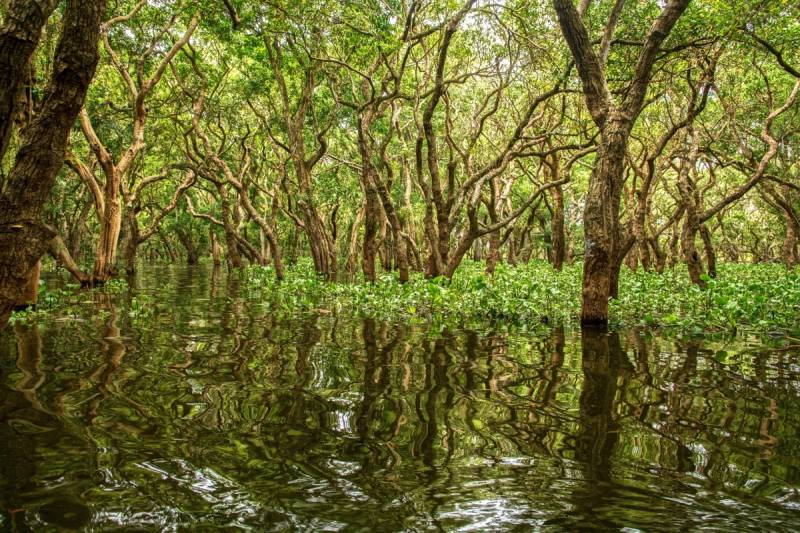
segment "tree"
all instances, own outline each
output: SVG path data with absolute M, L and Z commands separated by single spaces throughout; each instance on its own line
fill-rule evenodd
M 0 200 L 0 325 L 5 323 L 22 287 L 26 284 L 31 270 L 46 250 L 54 232 L 41 221 L 42 210 L 52 188 L 57 174 L 63 163 L 69 133 L 80 110 L 98 61 L 97 44 L 101 21 L 106 5 L 105 0 L 68 0 L 60 36 L 53 63 L 53 70 L 47 87 L 42 109 L 24 133 L 12 170 Z M 0 56 L 8 53 L 7 49 L 2 49 Z
M 626 152 L 631 131 L 642 109 L 654 65 L 659 56 L 660 47 L 688 5 L 690 0 L 668 0 L 648 32 L 641 47 L 631 80 L 624 89 L 622 101 L 615 103 L 606 78 L 606 63 L 615 28 L 625 4 L 625 0 L 617 0 L 605 27 L 599 50 L 595 50 L 580 13 L 570 0 L 553 0 L 560 26 L 580 75 L 587 108 L 600 132 L 600 137 L 594 169 L 590 177 L 583 219 L 585 238 L 584 270 L 581 321 L 585 324 L 603 324 L 608 322 L 608 300 L 616 295 L 620 268 L 623 258 L 620 225 L 620 209 Z

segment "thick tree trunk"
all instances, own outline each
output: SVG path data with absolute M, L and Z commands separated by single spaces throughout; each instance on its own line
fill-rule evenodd
M 21 93 L 30 69 L 30 60 L 40 40 L 43 27 L 59 2 L 58 0 L 12 0 L 4 3 L 3 25 L 0 29 L 0 162 L 6 153 L 12 134 Z
M 15 308 L 22 309 L 36 305 L 38 298 L 38 293 L 41 269 L 41 261 L 37 261 L 28 274 L 28 278 L 21 295 L 15 304 Z
M 606 324 L 608 320 L 608 300 L 616 293 L 621 262 L 619 257 L 620 241 L 618 227 L 625 154 L 630 125 L 613 117 L 609 117 L 603 129 L 594 169 L 590 177 L 586 203 L 584 211 L 585 250 L 584 263 L 581 318 L 582 324 Z
M 105 206 L 104 215 L 100 223 L 100 234 L 95 253 L 95 259 L 93 271 L 93 282 L 103 284 L 118 274 L 116 263 L 119 240 L 122 224 L 122 208 L 120 196 L 120 176 L 115 173 L 114 177 L 108 176 L 105 188 Z
M 603 37 L 606 50 L 597 55 L 582 19 L 584 10 L 578 11 L 571 0 L 553 0 L 562 34 L 567 42 L 581 78 L 587 108 L 601 134 L 594 167 L 590 179 L 584 214 L 585 248 L 581 322 L 585 324 L 606 324 L 608 320 L 608 299 L 617 293 L 621 251 L 619 218 L 625 154 L 631 129 L 642 108 L 651 78 L 652 67 L 657 59 L 660 46 L 688 5 L 690 0 L 667 0 L 644 40 L 638 59 L 634 77 L 626 88 L 622 103 L 617 105 L 607 83 L 605 65 L 610 39 Z M 613 35 L 617 19 L 612 17 L 606 27 L 606 36 Z
M 363 177 L 365 192 L 365 203 L 364 234 L 362 250 L 362 271 L 367 282 L 376 282 L 376 258 L 378 250 L 378 236 L 381 223 L 382 214 L 378 195 L 373 185 L 373 178 L 370 176 Z
M 101 18 L 105 11 L 105 0 L 68 0 L 61 35 L 54 60 L 53 74 L 46 90 L 43 107 L 33 122 L 26 130 L 5 190 L 0 200 L 0 324 L 5 324 L 10 311 L 27 279 L 30 271 L 46 250 L 53 233 L 40 220 L 41 212 L 53 186 L 56 175 L 63 163 L 68 136 L 81 107 L 98 60 L 97 43 Z

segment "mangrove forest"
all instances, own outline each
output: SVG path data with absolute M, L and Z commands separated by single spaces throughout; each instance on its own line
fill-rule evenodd
M 0 0 L 0 531 L 797 531 L 800 527 L 800 3 L 783 0 Z

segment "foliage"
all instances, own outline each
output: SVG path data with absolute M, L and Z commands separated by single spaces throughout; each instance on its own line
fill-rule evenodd
M 486 275 L 483 263 L 471 262 L 463 264 L 451 281 L 444 278 L 426 279 L 417 274 L 407 284 L 400 284 L 393 275 L 383 274 L 376 283 L 327 284 L 316 276 L 310 263 L 305 261 L 289 271 L 285 280 L 277 283 L 270 268 L 250 267 L 245 274 L 251 297 L 266 298 L 282 311 L 330 309 L 345 310 L 389 321 L 421 320 L 445 324 L 509 324 L 527 329 L 540 328 L 543 324 L 574 323 L 580 311 L 581 264 L 574 264 L 560 272 L 542 261 L 516 266 L 500 265 L 494 276 Z M 800 326 L 800 269 L 790 269 L 778 264 L 748 265 L 724 264 L 716 279 L 708 279 L 708 287 L 705 291 L 692 284 L 683 268 L 661 274 L 624 269 L 620 286 L 620 298 L 612 301 L 612 321 L 618 325 L 643 325 L 673 328 L 694 333 L 725 331 L 735 332 L 739 328 L 765 334 L 795 334 Z

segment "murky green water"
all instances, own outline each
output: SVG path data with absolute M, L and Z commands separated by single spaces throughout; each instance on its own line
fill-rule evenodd
M 222 275 L 176 267 L 148 269 L 140 278 L 139 298 L 132 304 L 128 294 L 102 295 L 62 319 L 35 326 L 13 326 L 0 335 L 0 530 L 156 530 L 237 528 L 259 530 L 516 530 L 637 529 L 790 530 L 800 528 L 800 373 L 797 351 L 769 351 L 743 339 L 706 342 L 661 337 L 648 331 L 554 331 L 537 336 L 393 325 L 328 313 L 281 317 Z

